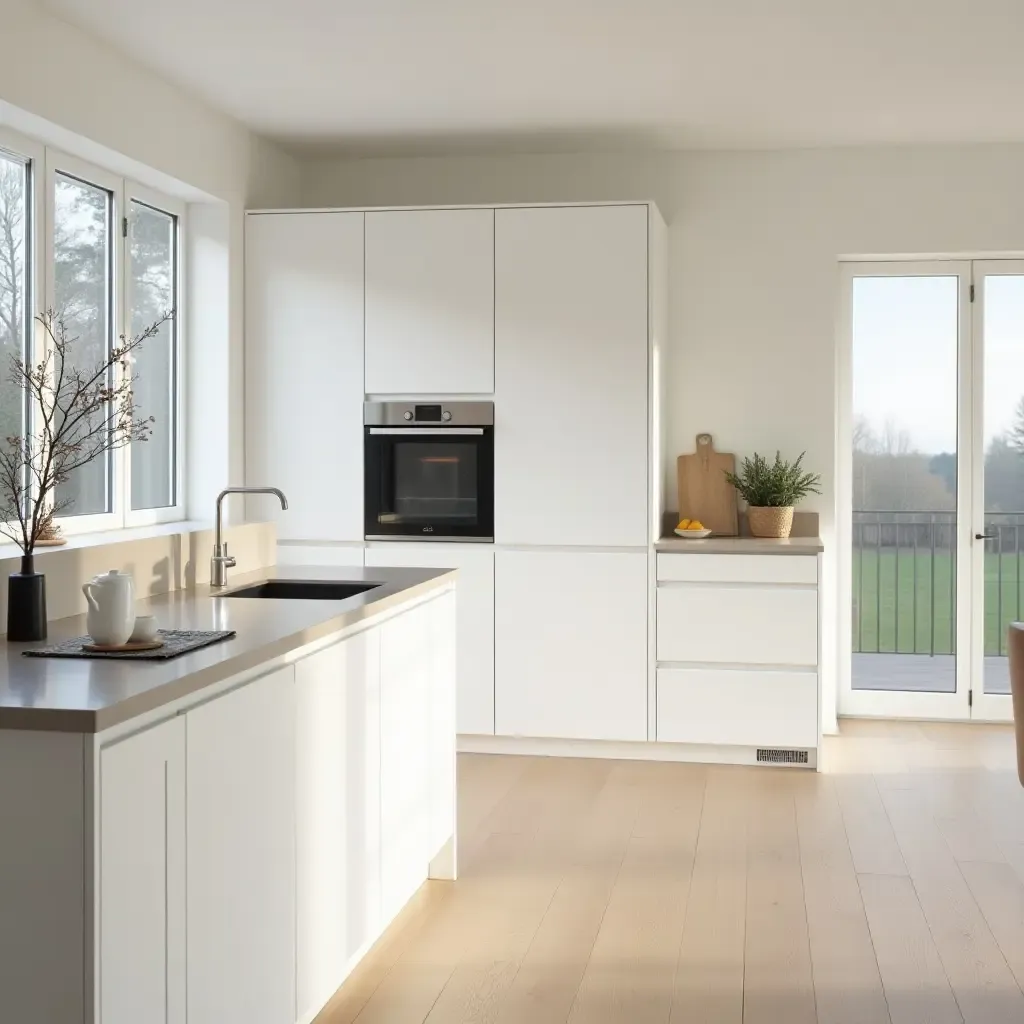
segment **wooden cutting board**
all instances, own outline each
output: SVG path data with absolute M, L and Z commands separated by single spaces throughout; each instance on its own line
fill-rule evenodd
M 726 472 L 735 472 L 735 458 L 734 454 L 715 452 L 711 434 L 702 433 L 696 436 L 696 453 L 679 456 L 677 462 L 679 518 L 697 519 L 717 536 L 738 536 L 738 507 L 736 491 L 724 476 Z

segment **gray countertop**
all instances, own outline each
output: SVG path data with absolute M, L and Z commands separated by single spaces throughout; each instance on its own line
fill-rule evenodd
M 824 550 L 820 537 L 792 537 L 784 539 L 741 537 L 710 537 L 703 539 L 686 539 L 671 535 L 660 539 L 654 546 L 656 551 L 669 553 L 796 555 L 816 555 Z
M 86 634 L 85 615 L 50 622 L 48 640 L 38 644 L 0 643 L 0 728 L 91 733 L 100 731 L 167 704 L 337 632 L 413 598 L 454 581 L 454 570 L 403 568 L 365 568 L 273 567 L 230 577 L 227 592 L 214 592 L 207 586 L 169 593 L 137 602 L 138 614 L 153 613 L 163 629 L 235 630 L 238 636 L 168 661 L 139 661 L 24 657 L 21 651 Z M 224 593 L 272 578 L 382 583 L 378 588 L 342 601 L 239 599 L 224 598 Z

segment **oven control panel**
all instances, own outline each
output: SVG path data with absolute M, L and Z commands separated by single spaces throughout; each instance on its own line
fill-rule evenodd
M 408 426 L 425 428 L 451 426 L 491 427 L 494 423 L 494 407 L 492 402 L 457 402 L 446 403 L 369 402 L 364 405 L 364 426 Z

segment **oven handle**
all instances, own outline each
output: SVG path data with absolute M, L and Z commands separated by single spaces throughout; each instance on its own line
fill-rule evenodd
M 438 428 L 416 427 L 405 428 L 377 427 L 371 427 L 367 429 L 371 435 L 433 435 L 439 437 L 443 437 L 455 435 L 467 436 L 469 435 L 480 436 L 484 434 L 484 427 L 444 427 Z

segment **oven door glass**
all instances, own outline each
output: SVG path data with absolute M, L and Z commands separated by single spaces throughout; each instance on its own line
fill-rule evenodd
M 431 535 L 437 537 L 490 537 L 493 532 L 493 458 L 490 435 L 447 437 L 425 432 L 421 434 L 368 435 L 366 531 L 368 535 Z

